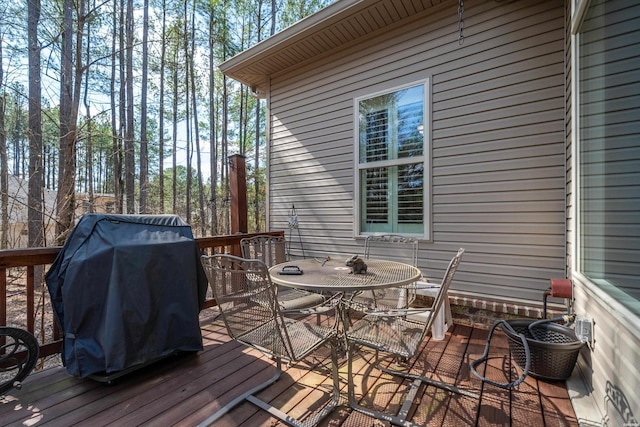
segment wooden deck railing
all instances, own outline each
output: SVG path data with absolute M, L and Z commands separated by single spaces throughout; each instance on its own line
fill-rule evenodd
M 54 261 L 62 247 L 45 247 L 4 250 L 0 250 L 0 326 L 8 325 L 24 328 L 36 336 L 40 344 L 40 356 L 44 357 L 61 352 L 62 343 L 61 336 L 57 323 L 51 310 L 40 310 L 40 316 L 51 316 L 49 322 L 54 326 L 48 330 L 46 335 L 42 333 L 43 328 L 36 335 L 36 300 L 37 292 L 42 292 L 40 285 L 44 286 L 44 273 Z M 252 233 L 243 233 L 210 237 L 196 238 L 198 244 L 203 253 L 225 253 L 240 255 L 240 242 L 242 238 L 265 234 L 285 236 L 283 230 L 274 232 Z M 8 309 L 8 286 L 10 274 L 18 271 L 25 279 L 13 281 L 19 284 L 17 294 L 12 294 L 11 304 L 25 305 L 19 308 L 20 313 L 26 316 L 26 320 L 7 319 Z M 206 299 L 205 308 L 214 306 L 216 302 L 212 299 Z M 49 298 L 47 291 L 45 298 Z M 41 301 L 43 307 L 45 301 Z

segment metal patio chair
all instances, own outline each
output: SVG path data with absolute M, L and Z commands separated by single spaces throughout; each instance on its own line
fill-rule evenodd
M 365 316 L 355 322 L 346 332 L 348 347 L 348 392 L 350 405 L 353 409 L 379 419 L 390 422 L 395 425 L 414 426 L 411 422 L 406 420 L 421 383 L 429 384 L 456 393 L 475 398 L 480 397 L 475 394 L 446 383 L 422 376 L 413 374 L 403 370 L 396 370 L 385 368 L 379 365 L 380 352 L 395 356 L 398 360 L 406 361 L 415 356 L 429 331 L 438 312 L 442 307 L 443 302 L 465 249 L 461 248 L 450 262 L 432 306 L 427 308 L 392 308 L 386 307 L 380 308 L 363 306 L 357 303 L 351 304 L 351 308 L 360 312 Z M 400 411 L 396 414 L 389 414 L 361 406 L 355 396 L 355 389 L 353 377 L 353 358 L 355 350 L 359 346 L 374 349 L 376 353 L 375 362 L 379 369 L 386 373 L 408 379 L 412 381 Z M 415 320 L 411 315 L 418 313 L 428 313 L 423 317 L 419 317 L 425 321 Z
M 392 234 L 368 235 L 365 241 L 364 254 L 365 261 L 370 258 L 375 258 L 401 262 L 417 267 L 418 253 L 418 242 L 415 238 Z M 406 286 L 364 291 L 356 293 L 351 297 L 351 301 L 368 307 L 383 308 L 407 308 L 415 299 L 416 281 Z
M 418 268 L 418 240 L 414 238 L 395 234 L 369 235 L 365 241 L 365 258 L 380 258 L 407 263 Z M 422 277 L 421 279 L 401 288 L 384 289 L 374 292 L 364 293 L 358 296 L 355 300 L 374 306 L 396 308 L 409 307 L 415 300 L 417 294 L 435 298 L 440 286 L 440 282 L 434 282 Z M 445 293 L 442 312 L 439 319 L 435 323 L 432 332 L 437 335 L 437 339 L 444 339 L 445 332 L 452 323 L 451 311 L 448 297 Z M 424 317 L 424 313 L 419 313 L 412 316 Z
M 243 258 L 248 259 L 258 259 L 262 261 L 269 267 L 273 266 L 280 263 L 286 262 L 286 240 L 281 236 L 261 235 L 242 239 L 240 243 Z M 312 307 L 321 304 L 325 303 L 325 297 L 321 294 L 304 290 L 278 286 L 277 300 L 282 310 L 296 310 L 302 308 Z
M 202 256 L 202 262 L 229 336 L 245 345 L 256 349 L 276 359 L 276 373 L 271 379 L 249 390 L 226 405 L 199 426 L 206 426 L 212 424 L 235 406 L 246 400 L 269 412 L 273 416 L 292 426 L 314 426 L 333 410 L 339 402 L 339 382 L 336 351 L 332 341 L 338 335 L 335 328 L 315 324 L 283 316 L 279 305 L 276 301 L 276 285 L 272 283 L 266 264 L 259 260 L 249 260 L 229 255 Z M 257 398 L 255 394 L 277 381 L 282 371 L 282 360 L 297 362 L 302 360 L 323 345 L 329 345 L 331 349 L 333 387 L 332 398 L 313 416 L 303 421 L 297 420 L 264 401 Z

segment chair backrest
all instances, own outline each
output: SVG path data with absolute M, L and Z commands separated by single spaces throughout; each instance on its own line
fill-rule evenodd
M 365 241 L 365 251 L 364 256 L 366 259 L 371 258 L 380 258 L 388 260 L 403 262 L 411 265 L 417 268 L 418 258 L 418 242 L 415 238 L 392 234 L 383 234 L 379 235 L 368 235 Z
M 241 239 L 240 244 L 243 258 L 248 259 L 258 259 L 264 262 L 268 268 L 280 263 L 286 262 L 286 239 L 282 236 L 259 235 L 254 237 Z
M 435 319 L 443 305 L 444 300 L 447 296 L 447 293 L 451 284 L 455 273 L 461 261 L 462 256 L 465 251 L 465 248 L 460 248 L 455 256 L 451 260 L 447 268 L 443 277 L 442 282 L 434 300 L 431 310 L 425 329 L 425 330 L 429 331 Z
M 365 259 L 375 258 L 406 263 L 416 267 L 418 262 L 418 242 L 415 238 L 392 234 L 368 235 L 365 241 L 364 255 Z M 357 296 L 354 300 L 372 306 L 379 308 L 407 308 L 415 299 L 415 283 L 413 283 L 402 287 L 381 289 L 382 290 L 366 291 Z
M 209 256 L 205 255 L 200 258 L 229 335 L 240 342 L 278 356 L 295 360 L 294 354 L 279 307 L 276 301 L 276 285 L 271 281 L 266 264 L 260 260 L 250 260 L 224 254 Z

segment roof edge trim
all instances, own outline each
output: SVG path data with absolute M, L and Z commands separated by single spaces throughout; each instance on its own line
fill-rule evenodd
M 337 0 L 336 2 L 315 13 L 304 18 L 272 36 L 241 52 L 217 66 L 224 74 L 245 63 L 250 62 L 260 57 L 269 55 L 270 51 L 291 42 L 304 37 L 315 28 L 326 22 L 339 16 L 352 9 L 368 5 L 372 0 Z

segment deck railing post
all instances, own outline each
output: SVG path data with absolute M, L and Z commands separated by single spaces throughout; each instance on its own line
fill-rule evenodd
M 229 175 L 231 203 L 231 234 L 248 232 L 247 209 L 246 171 L 245 166 L 245 157 L 238 154 L 229 156 L 229 166 L 230 170 Z

